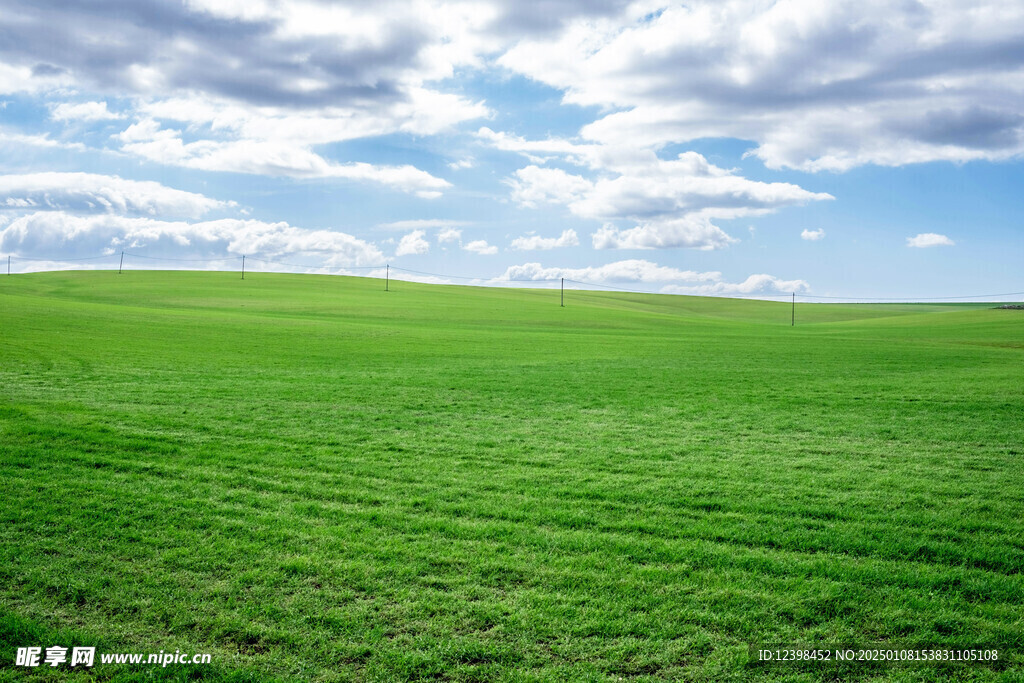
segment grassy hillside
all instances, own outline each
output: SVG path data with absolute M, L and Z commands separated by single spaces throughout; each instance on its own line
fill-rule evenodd
M 797 327 L 789 327 L 789 303 L 571 291 L 560 308 L 557 292 L 433 286 L 322 276 L 173 272 L 68 272 L 0 277 L 0 680 L 25 674 L 11 667 L 16 646 L 97 643 L 107 652 L 209 651 L 215 664 L 191 669 L 96 665 L 99 679 L 160 674 L 248 680 L 635 680 L 868 677 L 1021 679 L 1024 641 L 1024 312 L 979 305 L 797 305 Z M 747 661 L 750 642 L 1000 643 L 1017 657 L 994 668 L 753 667 Z

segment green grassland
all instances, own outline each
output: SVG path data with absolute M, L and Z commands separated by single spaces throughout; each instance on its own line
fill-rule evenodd
M 88 675 L 33 670 L 32 677 L 112 680 L 196 678 L 243 680 L 645 680 L 1024 679 L 1024 312 L 979 305 L 798 305 L 794 328 L 788 303 L 573 291 L 559 307 L 558 292 L 435 286 L 324 276 L 171 272 L 66 272 L 0 277 L 0 681 L 27 675 L 12 666 L 16 646 L 97 644 L 107 652 L 208 651 L 214 665 L 189 667 L 96 666 Z M 749 643 L 1001 644 L 999 666 L 752 666 Z

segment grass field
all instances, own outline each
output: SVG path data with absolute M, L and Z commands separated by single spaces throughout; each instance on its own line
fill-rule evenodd
M 189 677 L 240 680 L 643 680 L 1024 679 L 1024 311 L 993 310 L 991 305 L 800 305 L 792 328 L 788 303 L 573 291 L 561 309 L 557 292 L 432 286 L 324 276 L 167 272 L 66 272 L 0 277 L 0 680 L 17 680 L 31 670 L 13 667 L 15 647 L 94 644 L 104 652 L 210 652 L 211 666 L 95 666 L 90 677 L 106 680 Z M 748 662 L 749 643 L 1001 644 L 1004 659 L 996 666 L 755 666 Z

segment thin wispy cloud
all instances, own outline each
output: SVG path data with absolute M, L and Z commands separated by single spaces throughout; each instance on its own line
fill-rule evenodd
M 64 102 L 52 106 L 50 115 L 52 119 L 59 121 L 81 121 L 86 122 L 116 120 L 124 117 L 120 114 L 109 111 L 106 102 L 92 102 L 74 103 Z
M 197 217 L 217 209 L 229 209 L 237 206 L 235 202 L 218 200 L 196 193 L 183 191 L 152 181 L 127 180 L 120 177 L 86 173 L 45 172 L 41 173 L 0 176 L 0 207 L 33 209 L 74 210 L 91 213 L 96 212 L 172 216 Z
M 419 229 L 446 228 L 466 226 L 472 224 L 467 221 L 440 219 L 411 219 L 378 224 L 375 228 L 381 231 L 405 231 Z
M 496 246 L 488 244 L 486 240 L 474 240 L 462 246 L 462 248 L 466 251 L 478 254 L 479 255 L 493 255 L 498 253 L 498 249 Z
M 576 231 L 569 229 L 562 232 L 559 237 L 555 237 L 547 238 L 536 235 L 525 236 L 514 239 L 510 245 L 510 249 L 527 251 L 534 250 L 547 250 L 559 248 L 571 247 L 579 245 L 579 241 Z
M 922 233 L 912 237 L 907 237 L 907 246 L 914 248 L 924 248 L 940 246 L 954 246 L 955 243 L 948 237 L 944 235 L 933 233 Z

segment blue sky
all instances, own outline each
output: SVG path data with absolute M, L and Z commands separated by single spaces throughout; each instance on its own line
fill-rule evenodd
M 124 250 L 132 267 L 233 268 L 244 253 L 255 268 L 298 270 L 269 262 L 307 265 L 309 271 L 379 275 L 381 265 L 451 277 L 397 274 L 410 279 L 544 286 L 557 277 L 654 292 L 735 296 L 947 297 L 1020 292 L 1024 234 L 1020 227 L 1024 139 L 1024 7 L 1015 2 L 625 2 L 322 2 L 318 0 L 111 0 L 78 6 L 52 1 L 11 0 L 0 17 L 0 255 L 16 272 L 61 267 L 113 267 Z

